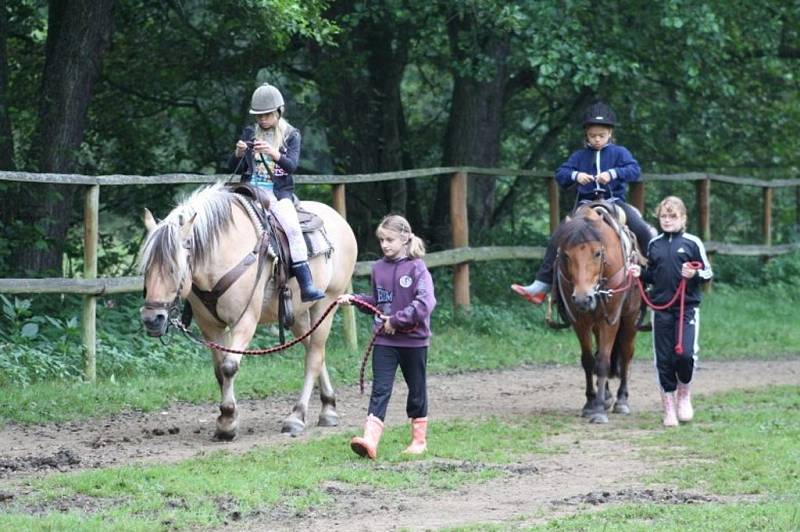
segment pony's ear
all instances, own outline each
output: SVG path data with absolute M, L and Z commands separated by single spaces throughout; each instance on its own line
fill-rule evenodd
M 181 225 L 180 230 L 182 240 L 187 240 L 191 235 L 192 227 L 198 213 L 194 213 L 189 220 Z
M 147 227 L 148 232 L 152 232 L 156 227 L 157 223 L 155 219 L 149 209 L 145 208 L 144 211 L 143 219 L 146 229 Z

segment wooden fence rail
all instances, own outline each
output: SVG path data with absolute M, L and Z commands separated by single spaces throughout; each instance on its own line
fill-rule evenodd
M 772 205 L 774 188 L 800 187 L 800 179 L 765 180 L 704 173 L 645 174 L 643 182 L 631 184 L 630 202 L 642 211 L 644 207 L 644 181 L 695 181 L 700 233 L 709 252 L 745 256 L 774 256 L 800 250 L 800 244 L 772 245 Z M 143 281 L 141 277 L 97 278 L 97 258 L 99 231 L 99 195 L 101 186 L 181 184 L 202 184 L 228 180 L 230 175 L 169 174 L 154 176 L 56 174 L 0 171 L 0 180 L 33 183 L 67 184 L 86 187 L 84 206 L 84 279 L 49 278 L 45 279 L 0 279 L 0 293 L 15 294 L 67 293 L 83 295 L 82 316 L 82 340 L 85 357 L 85 378 L 93 382 L 96 377 L 96 298 L 108 294 L 142 291 Z M 454 304 L 458 307 L 470 307 L 469 262 L 520 259 L 542 259 L 545 248 L 521 246 L 469 248 L 469 225 L 467 213 L 467 178 L 469 174 L 491 176 L 515 176 L 547 180 L 550 226 L 553 231 L 560 221 L 558 187 L 550 171 L 465 167 L 437 167 L 433 168 L 370 174 L 342 175 L 297 175 L 294 180 L 299 184 L 332 184 L 333 207 L 346 218 L 345 187 L 346 183 L 360 183 L 450 175 L 450 215 L 453 249 L 426 254 L 425 261 L 429 267 L 454 266 Z M 710 241 L 710 185 L 712 181 L 763 188 L 762 245 L 737 245 Z M 356 349 L 355 320 L 352 306 L 343 307 L 345 338 L 351 349 Z M 355 275 L 369 275 L 371 262 L 363 261 L 356 264 Z

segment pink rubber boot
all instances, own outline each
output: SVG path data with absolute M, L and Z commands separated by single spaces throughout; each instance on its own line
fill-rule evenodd
M 666 393 L 662 391 L 662 404 L 664 412 L 663 423 L 664 427 L 671 427 L 678 426 L 678 420 L 676 414 L 675 393 L 673 392 Z
M 693 407 L 691 401 L 690 383 L 684 384 L 679 381 L 677 387 L 677 419 L 682 422 L 687 422 L 693 420 Z
M 411 420 L 412 436 L 412 443 L 402 452 L 406 454 L 421 454 L 425 452 L 427 448 L 426 441 L 427 425 L 428 417 L 422 418 L 414 418 Z
M 365 421 L 363 437 L 354 437 L 351 441 L 351 449 L 362 457 L 366 456 L 370 459 L 375 459 L 377 455 L 377 448 L 384 429 L 384 425 L 382 421 L 374 415 L 370 414 Z

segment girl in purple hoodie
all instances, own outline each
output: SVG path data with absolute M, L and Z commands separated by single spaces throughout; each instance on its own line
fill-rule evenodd
M 337 301 L 341 304 L 350 304 L 355 297 L 380 309 L 381 314 L 375 316 L 374 329 L 377 333 L 373 354 L 373 383 L 363 437 L 353 437 L 350 447 L 359 455 L 375 460 L 398 365 L 408 386 L 406 412 L 411 421 L 412 442 L 403 452 L 411 454 L 422 454 L 426 449 L 427 416 L 428 410 L 426 376 L 427 354 L 430 338 L 430 317 L 436 303 L 431 275 L 422 259 L 425 253 L 424 242 L 413 233 L 407 219 L 398 215 L 388 215 L 381 222 L 376 231 L 384 257 L 374 263 L 372 271 L 372 294 L 342 294 Z

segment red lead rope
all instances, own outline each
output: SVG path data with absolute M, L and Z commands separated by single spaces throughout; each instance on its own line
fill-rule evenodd
M 376 340 L 382 329 L 379 327 L 373 334 L 371 339 L 364 353 L 360 370 L 359 386 L 360 392 L 363 396 L 364 390 L 365 373 L 367 362 L 372 351 Z M 369 310 L 375 315 L 381 315 L 381 310 L 367 302 L 356 297 L 352 297 L 351 303 Z M 405 333 L 409 333 L 417 329 L 417 324 L 409 328 L 398 330 L 398 332 Z
M 244 355 L 265 355 L 279 352 L 293 346 L 308 337 L 322 322 L 327 316 L 338 304 L 335 300 L 327 308 L 319 318 L 305 334 L 286 343 L 263 349 L 253 349 L 241 350 L 233 349 L 218 343 L 201 338 L 196 335 L 179 320 L 175 318 L 170 320 L 171 324 L 182 331 L 191 340 L 199 344 L 221 351 Z M 359 384 L 360 392 L 363 396 L 365 370 L 368 359 L 380 330 L 379 328 L 373 335 L 365 351 L 360 370 L 360 377 Z M 367 302 L 357 298 L 353 298 L 352 303 L 356 305 L 367 309 L 371 311 L 376 315 L 382 314 L 379 309 Z M 415 329 L 415 327 L 401 332 L 409 332 Z
M 648 298 L 643 285 L 640 279 L 636 277 L 636 282 L 643 300 L 648 306 L 655 310 L 664 310 L 670 307 L 680 298 L 678 334 L 677 343 L 675 347 L 675 352 L 679 355 L 684 354 L 683 343 L 685 303 L 685 297 L 687 278 L 682 277 L 675 293 L 670 301 L 662 305 L 656 305 Z M 703 263 L 695 261 L 687 263 L 694 269 L 699 269 L 703 267 Z M 629 282 L 624 289 L 631 285 Z M 627 276 L 632 277 L 630 273 Z
M 374 332 L 370 341 L 364 353 L 360 369 L 359 386 L 360 394 L 363 395 L 364 391 L 365 372 L 367 363 L 375 342 L 380 331 L 380 328 Z M 354 304 L 372 311 L 374 315 L 380 315 L 381 311 L 376 307 L 365 301 L 355 297 L 350 301 Z

